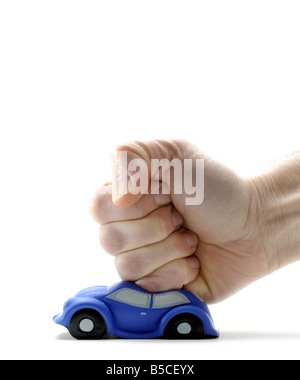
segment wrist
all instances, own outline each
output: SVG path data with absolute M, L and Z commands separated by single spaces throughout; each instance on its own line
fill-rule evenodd
M 249 180 L 255 204 L 255 211 L 257 230 L 257 235 L 262 243 L 262 248 L 266 255 L 270 272 L 275 270 L 300 259 L 300 155 L 288 160 L 287 160 L 268 172 Z

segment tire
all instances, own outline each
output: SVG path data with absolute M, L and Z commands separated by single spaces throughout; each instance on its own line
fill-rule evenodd
M 106 334 L 107 330 L 106 324 L 101 314 L 94 310 L 90 309 L 84 309 L 75 313 L 72 318 L 68 328 L 70 333 L 74 338 L 79 339 L 100 339 Z
M 164 337 L 167 339 L 200 339 L 205 337 L 203 324 L 199 318 L 191 314 L 186 313 L 180 314 L 170 320 L 167 325 L 164 332 Z

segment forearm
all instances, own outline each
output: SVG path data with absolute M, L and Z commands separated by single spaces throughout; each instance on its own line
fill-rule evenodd
M 300 259 L 300 153 L 297 153 L 275 165 L 267 172 L 253 179 L 256 189 L 257 195 L 259 199 L 257 212 L 260 216 L 261 232 L 264 236 L 265 249 L 271 257 L 271 263 L 272 270 L 283 266 Z

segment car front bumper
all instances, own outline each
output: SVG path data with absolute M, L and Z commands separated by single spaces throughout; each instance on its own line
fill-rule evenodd
M 53 321 L 57 324 L 64 325 L 63 322 L 63 313 L 60 313 L 58 314 L 53 317 Z

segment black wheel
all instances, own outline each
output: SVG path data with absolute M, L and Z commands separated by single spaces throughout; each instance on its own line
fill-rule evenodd
M 203 324 L 199 318 L 191 314 L 185 313 L 184 314 L 180 314 L 170 320 L 165 329 L 164 333 L 164 337 L 168 339 L 199 339 L 204 338 L 204 328 Z
M 84 309 L 79 311 L 74 314 L 69 325 L 69 331 L 72 336 L 77 339 L 98 339 L 102 338 L 105 334 L 107 330 L 106 324 L 101 314 L 94 310 L 90 309 Z

